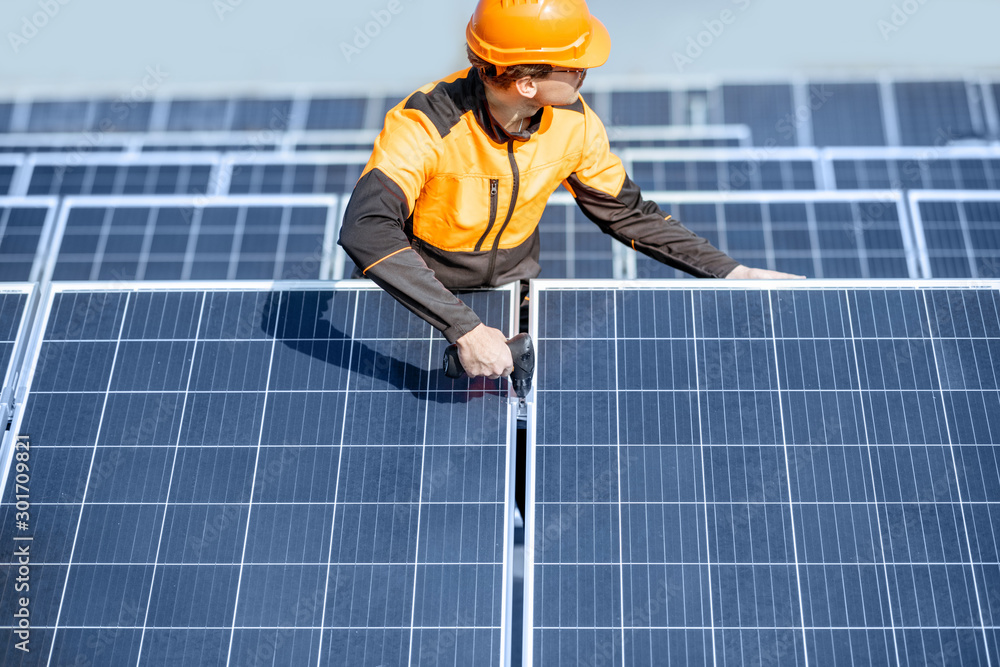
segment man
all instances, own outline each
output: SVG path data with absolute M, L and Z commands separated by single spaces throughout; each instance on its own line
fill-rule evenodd
M 389 111 L 369 162 L 355 188 L 343 221 L 340 243 L 362 272 L 457 344 L 462 365 L 470 376 L 501 377 L 512 371 L 512 359 L 503 333 L 487 326 L 449 290 L 506 284 L 535 278 L 540 271 L 537 224 L 550 194 L 563 183 L 586 215 L 612 237 L 660 261 L 702 278 L 792 278 L 787 274 L 745 267 L 680 225 L 654 203 L 645 200 L 611 151 L 603 124 L 578 94 L 588 69 L 604 64 L 610 52 L 610 38 L 604 26 L 589 13 L 585 0 L 480 0 L 465 32 L 471 67 L 420 89 Z

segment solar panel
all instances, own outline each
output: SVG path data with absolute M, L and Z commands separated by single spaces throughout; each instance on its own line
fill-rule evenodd
M 251 99 L 240 99 L 235 101 L 232 124 L 225 129 L 237 131 L 255 131 L 266 130 L 280 132 L 290 129 L 290 124 L 292 103 L 291 99 L 269 99 L 265 100 Z
M 611 116 L 608 124 L 618 126 L 662 126 L 671 125 L 671 93 L 667 91 L 612 91 L 610 95 L 611 99 Z
M 822 102 L 811 106 L 811 115 L 813 134 L 813 142 L 818 146 L 885 146 L 887 141 L 883 118 L 883 113 L 878 83 L 820 83 L 814 84 L 827 93 Z
M 990 88 L 992 95 L 995 108 L 995 114 L 996 122 L 1000 124 L 1000 83 L 995 83 Z M 996 133 L 1000 133 L 1000 128 L 998 128 Z
M 35 295 L 34 285 L 20 284 L 0 284 L 0 382 L 0 444 L 0 470 L 3 474 L 2 479 L 6 479 L 7 466 L 10 456 L 9 434 L 7 428 L 10 421 L 18 382 L 17 374 L 27 335 L 27 325 Z
M 148 155 L 112 156 L 95 154 L 87 155 L 35 155 L 30 158 L 25 168 L 28 172 L 27 181 L 27 195 L 118 195 L 122 196 L 155 195 L 215 194 L 213 187 L 213 170 L 221 158 L 216 154 L 205 153 L 194 155 Z
M 90 100 L 68 100 L 50 101 L 41 100 L 31 102 L 27 127 L 27 132 L 81 132 L 89 128 L 89 121 L 92 117 Z
M 939 146 L 928 149 L 920 148 L 834 149 L 823 150 L 823 157 L 831 162 L 831 173 L 837 189 L 875 189 L 884 188 L 907 189 L 974 189 L 991 190 L 1000 189 L 1000 149 L 990 147 Z
M 1000 276 L 1000 192 L 914 191 L 909 194 L 910 211 L 914 221 L 916 242 L 924 259 L 926 276 L 940 278 L 994 278 Z
M 306 124 L 306 130 L 317 130 L 360 129 L 364 127 L 366 110 L 368 103 L 368 98 L 358 97 L 350 98 L 314 98 L 310 100 Z
M 97 287 L 59 284 L 44 305 L 45 335 L 30 352 L 28 396 L 15 417 L 15 433 L 31 435 L 31 653 L 50 663 L 250 665 L 278 660 L 297 665 L 507 665 L 511 581 L 512 515 L 508 510 L 511 427 L 517 409 L 496 381 L 447 381 L 439 367 L 445 340 L 367 281 L 348 284 L 248 285 L 239 290 L 225 284 Z M 465 295 L 489 324 L 511 330 L 516 304 L 513 288 Z M 15 544 L 13 485 L 8 483 L 0 514 L 4 544 Z M 12 642 L 4 642 L 0 662 L 14 664 L 21 659 Z M 0 590 L 0 606 L 14 610 L 14 586 Z
M 697 149 L 681 150 L 629 149 L 622 152 L 621 157 L 630 166 L 629 172 L 633 180 L 644 190 L 695 191 L 770 190 L 816 190 L 820 186 L 822 177 L 818 154 L 815 150 L 803 148 L 761 150 L 747 148 L 743 149 Z
M 969 96 L 965 82 L 960 81 L 938 82 L 897 82 L 894 86 L 902 145 L 941 146 L 953 141 L 983 136 L 982 130 L 973 125 Z
M 175 99 L 170 104 L 167 126 L 167 131 L 222 131 L 228 129 L 232 122 L 231 100 L 221 99 Z
M 607 125 L 606 130 L 612 150 L 617 151 L 629 148 L 718 148 L 748 146 L 752 145 L 750 129 L 744 125 L 656 126 L 647 126 Z
M 104 197 L 66 198 L 62 207 L 45 276 L 47 280 L 211 280 L 312 279 L 329 277 L 338 222 L 338 200 L 331 196 L 290 196 L 214 197 Z
M 0 282 L 32 282 L 40 279 L 44 268 L 44 259 L 53 230 L 58 204 L 56 198 L 40 198 L 0 197 Z
M 1000 406 L 995 356 L 1000 348 L 1000 284 L 786 282 L 768 287 L 701 281 L 650 284 L 534 282 L 531 300 L 538 359 L 533 401 L 529 402 L 529 482 L 525 582 L 524 665 L 639 664 L 938 664 L 989 665 L 1000 655 L 1000 571 L 995 517 L 1000 499 L 997 452 Z
M 13 112 L 14 105 L 10 103 L 0 103 L 0 133 L 5 133 L 10 131 L 10 123 Z
M 298 154 L 291 156 L 254 156 L 250 158 L 237 157 L 227 158 L 223 167 L 229 181 L 228 194 L 351 194 L 370 155 L 370 151 Z
M 643 197 L 653 200 L 684 225 L 747 266 L 772 269 L 814 278 L 921 278 L 921 262 L 905 212 L 904 203 L 900 193 L 891 191 L 859 191 L 854 192 L 761 192 L 697 193 L 646 192 Z M 641 254 L 629 252 L 633 266 L 624 277 L 653 278 L 688 277 L 682 273 Z
M 797 122 L 794 109 L 791 86 L 786 84 L 759 85 L 741 84 L 722 86 L 723 119 L 726 124 L 744 124 L 750 126 L 753 137 L 753 145 L 762 146 L 793 146 L 798 144 Z
M 23 156 L 17 155 L 6 155 L 0 154 L 0 196 L 11 195 L 24 160 Z
M 117 100 L 96 100 L 91 111 L 92 120 L 88 129 L 92 132 L 106 133 L 111 132 L 128 132 L 141 133 L 149 130 L 153 107 L 153 102 L 145 102 L 129 99 Z
M 623 278 L 623 260 L 625 248 L 603 233 L 598 226 L 589 220 L 585 216 L 568 195 L 558 194 L 551 198 L 539 222 L 541 278 Z
M 68 134 L 64 133 L 41 134 L 13 133 L 11 134 L 0 134 L 0 154 L 15 154 L 48 153 L 56 152 L 86 154 L 97 152 L 114 153 L 124 152 L 129 147 L 121 135 L 112 134 L 102 135 L 95 140 L 95 135 L 75 133 Z

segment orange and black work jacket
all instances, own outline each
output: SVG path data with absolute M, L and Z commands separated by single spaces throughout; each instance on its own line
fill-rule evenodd
M 738 263 L 666 215 L 654 202 L 645 201 L 610 149 L 604 125 L 581 98 L 571 106 L 543 107 L 521 133 L 509 134 L 490 116 L 480 73 L 472 67 L 421 88 L 388 112 L 372 155 L 355 188 L 344 217 L 339 241 L 361 272 L 439 330 L 452 343 L 479 324 L 479 317 L 448 290 L 500 285 L 536 277 L 540 272 L 538 223 L 550 194 L 563 182 L 585 214 L 607 234 L 660 261 L 700 277 L 725 277 Z

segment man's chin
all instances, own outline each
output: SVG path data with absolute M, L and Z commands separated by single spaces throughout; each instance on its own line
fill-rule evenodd
M 555 104 L 550 105 L 552 106 L 569 106 L 574 104 L 578 101 L 580 96 L 577 90 L 572 96 L 572 98 L 568 100 L 561 103 Z

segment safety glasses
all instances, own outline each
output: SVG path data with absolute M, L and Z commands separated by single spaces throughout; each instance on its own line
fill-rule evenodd
M 577 83 L 583 80 L 587 70 L 583 68 L 553 68 L 547 73 L 565 72 L 572 73 L 577 75 Z

